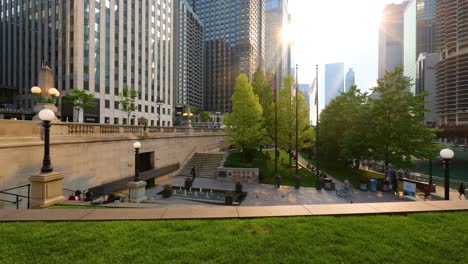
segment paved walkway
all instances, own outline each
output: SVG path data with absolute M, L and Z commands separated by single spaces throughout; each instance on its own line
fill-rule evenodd
M 468 210 L 468 200 L 434 201 L 399 203 L 377 203 L 310 205 L 276 206 L 224 206 L 215 208 L 206 206 L 188 206 L 144 209 L 140 208 L 96 209 L 44 209 L 22 210 L 0 210 L 0 222 L 48 221 L 82 221 L 117 220 L 152 220 L 175 219 L 204 219 L 237 218 L 274 217 L 296 216 L 355 215 L 378 214 L 403 214 L 417 212 L 438 212 Z

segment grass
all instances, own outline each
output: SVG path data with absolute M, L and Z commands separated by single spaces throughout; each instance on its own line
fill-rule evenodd
M 343 182 L 345 178 L 348 178 L 351 184 L 356 188 L 358 187 L 361 179 L 365 179 L 367 180 L 374 179 L 379 180 L 378 188 L 380 185 L 380 181 L 384 180 L 384 175 L 366 171 L 353 169 L 347 166 L 345 166 L 343 162 L 337 161 L 320 160 L 319 165 L 320 170 L 325 172 L 341 182 Z M 312 164 L 316 164 L 315 160 L 310 159 L 306 153 L 301 152 L 302 157 Z
M 265 150 L 262 152 L 256 151 L 251 162 L 241 162 L 239 152 L 234 152 L 230 154 L 224 165 L 226 167 L 255 168 L 259 168 L 261 181 L 263 183 L 270 184 L 274 184 L 274 150 Z M 284 150 L 280 150 L 280 154 L 278 166 L 278 170 L 281 176 L 281 185 L 291 186 L 295 186 L 295 168 L 288 167 L 288 158 L 287 154 Z M 315 187 L 316 176 L 306 169 L 301 167 L 298 172 L 301 177 L 301 187 Z M 265 153 L 269 153 L 270 159 L 265 158 Z M 295 165 L 295 161 L 293 160 L 291 165 Z
M 1 263 L 175 263 L 463 263 L 467 260 L 468 226 L 466 222 L 468 211 L 445 213 L 421 213 L 405 215 L 351 216 L 343 217 L 306 217 L 217 220 L 122 221 L 90 222 L 52 222 L 4 223 L 0 224 L 0 241 Z

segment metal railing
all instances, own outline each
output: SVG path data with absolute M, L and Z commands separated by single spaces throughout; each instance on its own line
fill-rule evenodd
M 0 199 L 0 201 L 7 202 L 14 204 L 16 204 L 16 209 L 19 209 L 19 202 L 23 200 L 19 198 L 27 198 L 27 209 L 30 209 L 31 189 L 31 188 L 30 184 L 25 184 L 27 185 L 18 186 L 6 189 L 0 191 L 0 194 L 10 195 L 11 196 L 15 196 L 15 201 Z M 9 191 L 18 189 L 26 187 L 27 187 L 27 196 L 25 195 L 15 193 L 7 192 Z

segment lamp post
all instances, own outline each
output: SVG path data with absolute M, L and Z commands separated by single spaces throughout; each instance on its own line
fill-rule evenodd
M 192 127 L 191 124 L 191 119 L 190 119 L 193 115 L 192 111 L 191 113 L 190 105 L 187 105 L 186 110 L 187 111 L 183 113 L 183 116 L 187 118 L 185 125 L 187 127 Z
M 44 132 L 44 151 L 43 164 L 41 169 L 41 173 L 48 173 L 53 171 L 53 169 L 51 165 L 50 154 L 50 123 L 55 117 L 55 115 L 53 111 L 49 109 L 44 109 L 39 112 L 39 117 L 43 122 Z
M 160 107 L 161 109 L 161 105 L 163 105 L 163 103 L 158 95 L 156 102 L 156 105 L 158 109 L 157 112 L 158 110 L 158 119 L 157 126 L 160 126 L 161 113 L 160 109 L 161 111 Z
M 141 147 L 141 143 L 137 141 L 137 142 L 134 143 L 133 146 L 135 150 L 135 173 L 134 182 L 138 182 L 140 180 L 139 177 L 139 150 Z
M 440 155 L 443 160 L 444 170 L 444 174 L 445 182 L 444 186 L 445 190 L 445 200 L 449 200 L 449 167 L 450 161 L 454 156 L 454 152 L 450 149 L 443 149 L 440 151 Z

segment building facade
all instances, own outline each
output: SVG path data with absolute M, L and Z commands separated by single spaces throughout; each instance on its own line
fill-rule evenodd
M 412 80 L 413 85 L 412 85 L 411 89 L 414 94 L 415 91 L 415 84 L 417 72 L 417 66 L 416 62 L 420 53 L 431 53 L 436 52 L 435 26 L 436 0 L 411 0 L 406 7 L 404 14 L 404 45 L 403 49 L 404 55 L 403 59 L 404 71 L 404 75 Z
M 325 105 L 329 105 L 330 101 L 344 92 L 344 63 L 335 63 L 331 64 L 326 64 L 325 67 Z
M 429 112 L 423 113 L 424 117 L 424 124 L 428 126 L 435 126 L 439 121 L 437 116 L 436 109 L 436 71 L 435 73 L 436 66 L 439 61 L 439 54 L 435 53 L 421 53 L 418 58 L 417 64 L 416 75 L 416 82 L 415 93 L 419 94 L 425 91 L 427 94 L 424 99 L 425 99 L 424 107 L 429 110 Z
M 42 64 L 47 63 L 55 73 L 56 86 L 63 96 L 72 89 L 82 89 L 90 92 L 95 96 L 96 108 L 84 114 L 84 120 L 79 121 L 117 124 L 127 124 L 136 123 L 136 119 L 143 117 L 148 119 L 148 125 L 172 125 L 173 87 L 173 44 L 171 32 L 173 27 L 171 19 L 173 3 L 169 0 L 159 0 L 155 1 L 143 0 L 130 1 L 120 0 L 74 0 L 66 1 L 0 0 L 0 86 L 12 87 L 18 92 L 15 101 L 24 107 L 31 109 L 34 105 L 29 88 L 37 84 L 37 75 Z M 118 94 L 126 87 L 137 90 L 139 94 L 136 102 L 137 108 L 128 121 L 127 114 L 120 110 Z M 161 115 L 157 115 L 155 102 L 159 96 L 161 100 Z M 62 119 L 71 114 L 59 103 L 62 113 Z
M 436 88 L 436 105 L 437 113 L 440 119 L 440 124 L 449 126 L 456 125 L 464 125 L 468 124 L 468 18 L 468 1 L 464 0 L 437 0 L 436 24 L 437 40 L 440 60 L 436 68 L 437 87 Z
M 379 43 L 378 66 L 378 77 L 380 78 L 384 77 L 385 71 L 393 71 L 397 67 L 403 65 L 403 16 L 405 8 L 408 3 L 407 1 L 400 4 L 391 4 L 386 6 L 382 15 L 379 27 Z
M 289 22 L 288 7 L 288 0 L 265 0 L 265 71 L 268 76 L 273 76 L 276 74 L 277 79 L 276 82 L 281 88 L 283 76 L 284 77 L 289 74 L 291 65 L 289 55 L 288 53 L 290 49 L 290 43 L 285 43 L 282 38 L 283 30 L 285 31 Z
M 233 93 L 236 76 L 242 73 L 252 77 L 257 67 L 264 67 L 264 43 L 265 35 L 264 0 L 192 0 L 195 13 L 199 16 L 202 21 L 204 26 L 205 52 L 205 81 L 204 98 L 205 110 L 216 112 L 228 112 L 232 111 L 231 97 Z
M 351 87 L 355 85 L 355 73 L 353 69 L 354 68 L 349 68 L 347 74 L 346 72 L 345 87 L 345 91 L 348 91 Z
M 192 8 L 193 2 L 190 3 L 186 0 L 175 0 L 174 17 L 174 72 L 175 96 L 174 100 L 176 109 L 182 108 L 187 105 L 199 110 L 203 109 L 204 70 L 204 51 L 203 24 Z

